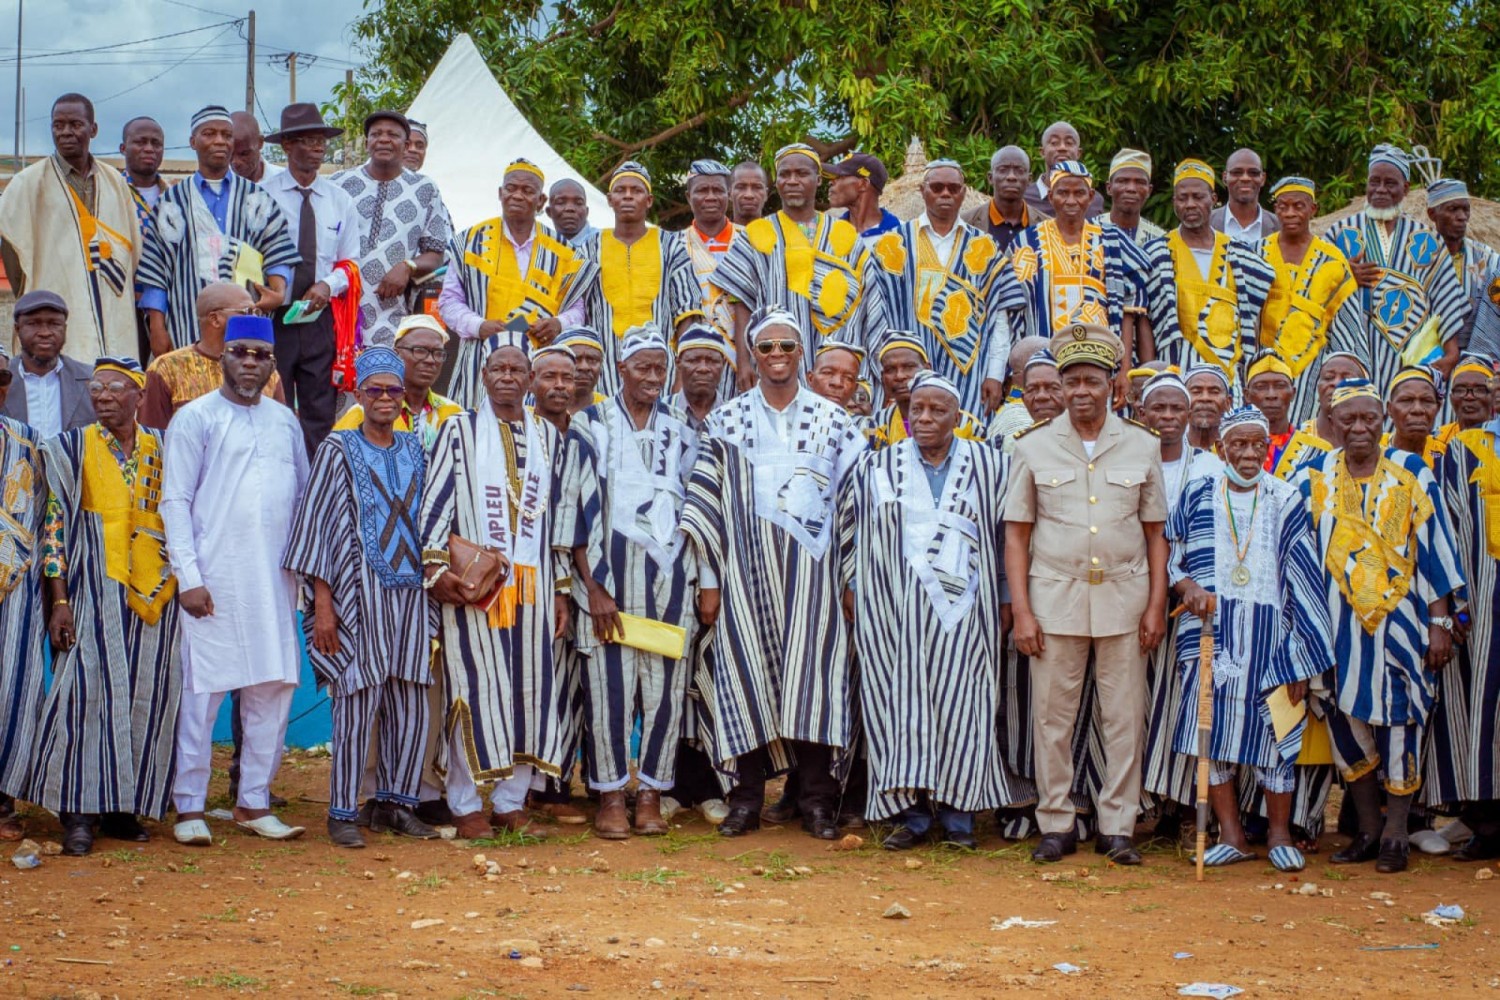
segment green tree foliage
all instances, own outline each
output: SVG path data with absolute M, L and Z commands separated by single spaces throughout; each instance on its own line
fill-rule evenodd
M 1306 174 L 1323 186 L 1325 207 L 1341 204 L 1362 187 L 1365 152 L 1377 141 L 1423 144 L 1479 194 L 1500 195 L 1500 0 L 1350 0 L 1340 3 L 1275 0 L 1144 2 L 1138 0 L 483 0 L 371 0 L 354 29 L 370 60 L 356 83 L 358 105 L 407 105 L 457 33 L 469 32 L 502 84 L 545 137 L 584 173 L 601 178 L 627 157 L 645 162 L 673 198 L 672 181 L 694 157 L 762 160 L 784 142 L 807 139 L 829 154 L 864 147 L 896 166 L 910 136 L 921 136 L 931 154 L 958 158 L 981 185 L 991 151 L 1011 141 L 1034 151 L 1047 124 L 1060 118 L 1072 121 L 1084 136 L 1084 159 L 1098 172 L 1121 145 L 1146 149 L 1155 157 L 1158 216 L 1173 163 L 1191 154 L 1218 165 L 1239 145 L 1259 149 L 1271 175 Z

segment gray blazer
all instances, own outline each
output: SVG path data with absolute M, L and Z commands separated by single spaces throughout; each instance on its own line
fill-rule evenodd
M 1274 213 L 1262 208 L 1261 225 L 1261 232 L 1262 238 L 1280 231 L 1281 227 L 1279 220 Z M 1221 206 L 1212 210 L 1210 218 L 1210 224 L 1212 229 L 1219 232 L 1224 232 L 1226 206 Z
M 93 376 L 93 368 L 63 354 L 60 390 L 60 400 L 62 413 L 61 428 L 65 432 L 94 422 L 95 416 L 87 387 Z M 11 359 L 8 367 L 12 374 L 12 381 L 1 414 L 28 424 L 28 399 L 22 372 L 22 359 L 18 356 Z

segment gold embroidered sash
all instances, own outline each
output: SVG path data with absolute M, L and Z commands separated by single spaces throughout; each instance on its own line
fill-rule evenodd
M 1483 527 L 1487 552 L 1491 557 L 1500 561 L 1500 458 L 1496 454 L 1497 439 L 1494 434 L 1479 427 L 1459 433 L 1459 438 L 1477 458 L 1479 465 L 1470 478 L 1470 483 L 1475 485 L 1484 509 Z
M 1228 266 L 1229 238 L 1217 232 L 1208 277 L 1203 276 L 1192 250 L 1182 238 L 1179 229 L 1173 229 L 1166 238 L 1173 262 L 1180 332 L 1204 361 L 1218 365 L 1233 379 L 1242 355 L 1237 304 L 1237 292 L 1233 273 Z
M 663 279 L 659 229 L 649 227 L 644 236 L 633 244 L 627 245 L 614 236 L 613 230 L 605 230 L 600 235 L 599 280 L 604 298 L 611 308 L 611 327 L 615 336 L 621 338 L 630 327 L 653 322 L 655 300 L 660 292 Z
M 128 605 L 147 624 L 155 625 L 177 590 L 166 552 L 163 522 L 157 510 L 162 488 L 162 463 L 158 439 L 137 428 L 136 447 L 136 473 L 133 485 L 128 485 L 120 468 L 98 428 L 92 427 L 84 434 L 82 508 L 102 518 L 106 576 L 126 587 Z
M 1286 261 L 1281 252 L 1278 233 L 1267 239 L 1265 256 L 1278 276 L 1270 288 L 1262 315 L 1261 342 L 1263 347 L 1272 348 L 1291 369 L 1294 377 L 1299 376 L 1320 354 L 1326 345 L 1334 316 L 1357 287 L 1348 266 L 1335 248 L 1316 238 L 1312 241 L 1301 264 L 1297 266 Z
M 505 234 L 503 220 L 498 218 L 487 223 L 482 239 L 483 253 L 479 254 L 469 251 L 465 253 L 464 262 L 488 276 L 484 317 L 488 320 L 507 320 L 519 312 L 533 322 L 543 313 L 554 316 L 560 311 L 564 282 L 581 266 L 573 254 L 535 227 L 529 256 L 523 274 L 516 257 L 514 246 Z M 536 265 L 542 250 L 552 250 L 557 261 L 556 273 L 550 273 Z
M 1333 476 L 1335 523 L 1324 563 L 1367 634 L 1373 634 L 1410 591 L 1416 560 L 1412 531 L 1434 513 L 1429 498 L 1406 471 L 1382 456 L 1373 475 L 1366 481 L 1356 480 L 1348 471 L 1344 456 L 1340 453 Z M 1410 546 L 1411 553 L 1402 553 L 1402 544 Z

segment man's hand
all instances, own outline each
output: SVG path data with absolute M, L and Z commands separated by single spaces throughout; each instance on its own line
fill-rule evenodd
M 1428 670 L 1441 670 L 1452 659 L 1454 652 L 1453 638 L 1447 629 L 1432 623 L 1429 627 L 1429 640 L 1425 658 L 1425 664 Z
M 404 260 L 388 270 L 379 283 L 376 290 L 377 297 L 384 299 L 393 298 L 403 294 L 412 277 L 412 270 Z
M 700 623 L 706 627 L 712 627 L 716 622 L 720 610 L 721 592 L 716 588 L 706 588 L 699 591 L 697 599 L 697 615 Z
M 1130 381 L 1127 368 L 1123 364 L 1114 378 L 1112 390 L 1112 408 L 1122 408 L 1129 397 Z
M 302 298 L 302 301 L 307 302 L 309 311 L 316 311 L 326 308 L 331 298 L 331 289 L 325 282 L 319 281 L 312 284 Z
M 284 296 L 281 290 L 252 281 L 250 283 L 257 293 L 257 297 L 251 308 L 264 315 L 269 315 L 276 309 L 284 304 Z
M 499 320 L 485 320 L 480 325 L 478 332 L 479 338 L 488 338 L 504 332 L 507 329 L 505 323 Z
M 555 622 L 553 640 L 559 640 L 566 637 L 571 623 L 571 600 L 567 594 L 559 593 L 554 595 L 554 618 Z
M 1289 682 L 1286 686 L 1289 701 L 1294 706 L 1300 705 L 1306 697 L 1309 685 L 1306 680 Z
M 214 615 L 214 605 L 211 595 L 205 586 L 200 586 L 188 590 L 179 592 L 178 599 L 181 606 L 192 618 L 199 619 Z
M 987 414 L 993 414 L 1000 408 L 1004 401 L 1003 385 L 1000 381 L 986 377 L 981 384 L 981 397 L 983 406 Z
M 753 363 L 749 359 L 745 359 L 741 362 L 737 363 L 735 375 L 737 390 L 742 393 L 754 388 L 757 379 Z
M 1045 646 L 1044 636 L 1037 618 L 1028 610 L 1013 610 L 1013 634 L 1018 652 L 1027 656 L 1036 656 L 1044 652 Z
M 315 604 L 313 642 L 313 648 L 322 654 L 330 657 L 339 655 L 341 647 L 338 636 L 339 621 L 331 601 L 326 602 L 320 601 Z
M 1349 262 L 1351 270 L 1358 286 L 1362 288 L 1374 288 L 1383 275 L 1383 269 L 1377 264 L 1367 261 L 1366 254 L 1363 250 Z
M 1183 605 L 1188 612 L 1201 619 L 1206 620 L 1212 613 L 1213 595 L 1190 578 L 1184 578 L 1176 588 Z
M 154 310 L 147 310 L 148 339 L 152 355 L 158 357 L 170 352 L 173 348 L 171 339 L 167 328 L 164 313 Z
M 1165 636 L 1166 630 L 1166 617 L 1164 607 L 1148 605 L 1141 620 L 1139 631 L 1142 652 L 1149 654 L 1159 645 Z M 1212 627 L 1210 623 L 1206 621 L 1204 627 Z
M 54 603 L 49 617 L 48 631 L 54 649 L 60 652 L 67 652 L 72 648 L 76 640 L 76 633 L 71 605 L 67 604 Z
M 437 575 L 436 581 L 429 587 L 429 593 L 433 599 L 446 604 L 460 605 L 468 603 L 456 575 L 445 567 L 440 565 L 430 565 L 424 568 L 424 576 L 430 581 Z
M 594 634 L 600 642 L 618 641 L 624 637 L 624 628 L 619 616 L 618 604 L 611 595 L 596 583 L 592 583 L 588 590 L 589 614 L 592 619 Z
M 531 324 L 526 332 L 536 346 L 548 346 L 562 330 L 562 322 L 555 317 L 544 317 Z
M 855 595 L 852 588 L 845 588 L 842 597 L 842 608 L 844 617 L 848 623 L 853 624 L 855 616 Z

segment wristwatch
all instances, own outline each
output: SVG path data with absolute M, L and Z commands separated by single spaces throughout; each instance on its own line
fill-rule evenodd
M 1454 621 L 1452 617 L 1444 616 L 1435 616 L 1430 619 L 1430 624 L 1441 628 L 1447 631 L 1451 634 L 1454 629 Z

